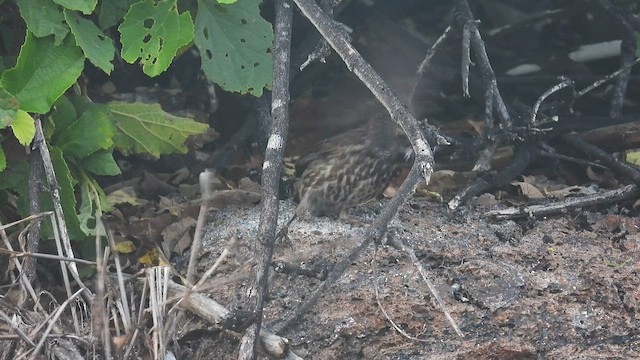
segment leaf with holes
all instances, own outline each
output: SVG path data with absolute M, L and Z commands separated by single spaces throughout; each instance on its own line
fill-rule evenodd
M 176 5 L 176 0 L 147 0 L 132 5 L 118 29 L 121 33 L 122 51 L 122 58 L 129 63 L 133 63 L 139 59 L 143 67 L 144 73 L 150 76 L 157 76 L 169 67 L 179 48 L 192 42 L 194 29 L 191 17 L 188 10 L 179 15 Z
M 199 6 L 196 21 L 196 32 L 194 41 L 200 51 L 202 62 L 202 68 L 207 77 L 226 90 L 252 94 L 259 97 L 265 88 L 270 88 L 272 81 L 272 65 L 271 48 L 273 40 L 273 31 L 270 24 L 261 17 L 259 8 L 260 0 L 243 0 L 230 5 L 219 4 L 214 1 L 198 1 Z
M 185 140 L 192 135 L 203 133 L 208 129 L 207 125 L 196 122 L 188 118 L 177 117 L 163 111 L 158 104 L 112 102 L 108 104 L 111 110 L 117 130 L 114 140 L 116 148 L 124 154 L 138 153 L 143 154 L 149 154 L 156 158 L 163 154 L 178 153 L 184 153 L 188 150 L 184 145 Z

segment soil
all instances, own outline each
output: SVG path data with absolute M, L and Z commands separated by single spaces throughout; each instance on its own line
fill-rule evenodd
M 484 208 L 452 214 L 441 205 L 424 198 L 413 198 L 405 205 L 390 225 L 387 234 L 413 248 L 450 313 L 464 335 L 458 336 L 406 254 L 384 243 L 371 247 L 356 260 L 345 274 L 305 316 L 279 334 L 290 340 L 294 353 L 308 359 L 640 359 L 640 278 L 638 222 L 637 218 L 586 211 L 578 211 L 549 219 L 494 222 L 483 216 Z M 289 229 L 288 240 L 276 246 L 274 260 L 305 269 L 301 274 L 271 272 L 269 301 L 265 309 L 265 322 L 269 324 L 285 317 L 317 287 L 324 271 L 344 257 L 359 240 L 381 204 L 371 203 L 353 211 L 347 222 L 323 218 L 294 222 Z M 204 272 L 234 237 L 238 240 L 231 256 L 219 271 L 217 283 L 226 277 L 237 279 L 212 291 L 210 295 L 231 310 L 242 310 L 253 260 L 252 244 L 259 217 L 259 207 L 213 212 L 201 263 Z M 237 354 L 238 339 L 224 333 L 215 334 L 184 343 L 194 358 L 232 359 Z M 282 202 L 281 223 L 293 213 L 293 203 Z M 620 223 L 627 223 L 628 235 L 615 236 Z M 398 327 L 412 338 L 401 335 L 383 313 L 383 309 Z M 194 323 L 183 330 L 183 334 L 204 325 Z M 377 285 L 382 309 L 378 306 L 375 291 Z

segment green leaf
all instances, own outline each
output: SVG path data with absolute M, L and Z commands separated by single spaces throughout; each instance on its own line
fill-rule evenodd
M 81 203 L 78 213 L 78 217 L 80 224 L 80 228 L 85 234 L 90 235 L 95 235 L 94 231 L 95 225 L 95 221 L 93 201 L 93 197 L 90 192 L 89 185 L 87 179 L 86 179 L 80 183 Z
M 59 45 L 65 38 L 69 31 L 69 29 L 65 22 L 62 8 L 51 0 L 17 0 L 19 8 L 20 14 L 24 19 L 30 32 L 31 32 L 37 37 L 45 37 L 50 35 L 54 35 L 55 41 L 55 45 Z
M 54 146 L 49 146 L 52 161 L 60 191 L 60 197 L 66 223 L 70 236 L 74 240 L 82 240 L 87 234 L 80 229 L 79 220 L 76 211 L 76 200 L 74 192 L 74 187 L 77 183 L 71 172 L 67 163 L 63 157 L 62 151 L 58 148 Z M 43 201 L 43 209 L 52 210 L 52 205 L 51 200 L 44 196 Z
M 110 118 L 104 112 L 96 111 L 88 111 L 83 114 L 70 126 L 62 131 L 56 142 L 56 146 L 60 147 L 65 156 L 71 156 L 77 159 L 82 159 L 92 154 L 101 149 L 105 149 L 110 148 L 113 144 L 113 137 L 115 134 L 115 128 Z
M 98 20 L 100 28 L 104 30 L 113 26 L 120 22 L 122 20 L 129 9 L 130 5 L 131 5 L 141 0 L 107 0 L 100 2 L 100 8 L 98 16 Z
M 106 73 L 110 74 L 114 67 L 112 63 L 115 55 L 115 49 L 111 39 L 104 34 L 92 21 L 85 19 L 72 11 L 65 9 L 64 13 L 66 21 L 75 37 L 76 43 L 83 51 L 85 55 L 92 64 L 101 69 Z
M 134 153 L 142 153 L 149 154 L 156 158 L 163 154 L 178 153 L 185 153 L 188 149 L 184 146 L 184 142 L 189 136 L 205 132 L 208 126 L 187 118 L 177 117 L 163 111 L 158 104 L 152 104 L 113 102 L 108 104 L 112 111 L 114 121 L 117 128 L 117 133 L 114 140 L 117 149 L 126 155 Z
M 16 66 L 4 72 L 0 80 L 0 84 L 17 98 L 21 109 L 30 112 L 43 114 L 49 111 L 53 103 L 76 81 L 84 67 L 84 57 L 80 48 L 73 44 L 73 40 L 67 37 L 60 46 L 55 46 L 49 38 L 36 38 L 32 33 L 28 32 L 27 38 L 21 49 Z
M 19 201 L 22 199 L 24 204 L 28 204 L 28 182 L 30 167 L 29 163 L 26 161 L 21 161 L 17 162 L 12 162 L 7 166 L 6 171 L 0 172 L 0 190 L 9 189 L 16 190 L 19 195 L 26 195 L 23 197 L 19 196 Z M 0 151 L 2 151 L 1 145 L 0 147 Z
M 84 96 L 80 95 L 69 95 L 68 98 L 73 105 L 76 111 L 80 115 L 89 111 L 98 111 L 103 112 L 110 115 L 110 110 L 108 106 L 104 104 L 94 103 L 88 98 Z
M 81 11 L 86 15 L 91 14 L 96 7 L 97 4 L 97 0 L 52 0 L 56 3 L 61 5 L 67 9 Z M 110 0 L 105 0 L 108 1 Z
M 57 139 L 60 135 L 60 133 L 69 127 L 73 122 L 77 120 L 78 115 L 74 106 L 67 96 L 62 96 L 54 104 L 55 109 L 49 117 L 49 121 L 45 122 L 46 127 L 52 126 L 53 130 L 51 133 L 51 141 L 54 145 L 57 144 Z
M 22 110 L 18 110 L 17 115 L 14 121 L 11 125 L 14 134 L 19 143 L 24 146 L 28 146 L 34 138 L 35 134 L 35 128 L 34 119 L 26 112 Z
M 202 61 L 202 68 L 207 77 L 227 91 L 247 92 L 259 97 L 265 87 L 270 89 L 272 81 L 272 59 L 270 51 L 273 40 L 273 31 L 270 24 L 261 17 L 259 8 L 260 0 L 243 0 L 229 6 L 218 4 L 214 1 L 204 1 L 200 0 L 196 20 L 195 44 L 199 48 Z
M 7 161 L 6 156 L 2 147 L 0 143 L 0 173 L 4 171 L 7 166 Z
M 131 6 L 122 24 L 118 28 L 121 34 L 122 50 L 122 58 L 129 63 L 133 63 L 139 59 L 143 66 L 144 73 L 150 76 L 157 76 L 168 68 L 176 54 L 178 49 L 190 43 L 193 38 L 194 26 L 189 12 L 178 13 L 176 6 L 176 0 L 145 0 Z
M 0 129 L 5 128 L 11 124 L 14 120 L 17 115 L 18 105 L 17 99 L 1 87 L 0 88 Z
M 96 175 L 107 176 L 113 176 L 121 174 L 121 171 L 113 157 L 113 150 L 99 150 L 85 158 L 81 162 L 81 166 L 86 170 Z
M 232 4 L 237 2 L 237 0 L 216 0 L 219 2 L 217 3 L 224 4 Z
M 99 227 L 95 220 L 97 215 L 110 210 L 106 196 L 95 180 L 85 176 L 80 184 L 80 189 L 81 199 L 80 208 L 78 212 L 78 217 L 80 221 L 80 227 L 84 233 L 95 236 L 98 231 L 102 237 L 106 234 L 103 227 Z

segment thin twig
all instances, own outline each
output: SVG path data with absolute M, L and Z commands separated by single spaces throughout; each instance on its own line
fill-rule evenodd
M 294 0 L 301 11 L 318 30 L 342 59 L 349 70 L 353 72 L 369 89 L 390 114 L 392 119 L 401 126 L 413 146 L 416 161 L 422 167 L 424 179 L 428 180 L 433 170 L 433 156 L 431 149 L 414 117 L 407 110 L 395 93 L 368 63 L 337 27 L 334 21 L 325 15 L 313 0 Z
M 32 152 L 30 159 L 29 190 L 29 208 L 30 214 L 37 214 L 41 212 L 42 171 L 42 159 L 36 146 Z M 27 236 L 27 245 L 25 251 L 32 253 L 37 253 L 39 248 L 41 232 L 40 231 L 41 225 L 40 220 L 32 223 Z M 25 274 L 31 283 L 35 279 L 36 265 L 36 258 L 29 258 L 25 260 L 24 267 Z
M 37 300 L 37 296 L 31 284 L 26 277 L 25 273 L 24 275 L 22 264 L 15 258 L 11 258 L 11 260 L 18 271 L 19 281 L 23 288 L 21 290 L 27 292 L 31 298 L 37 305 L 40 310 L 44 311 L 40 304 Z M 13 248 L 4 228 L 0 227 L 0 237 L 8 251 L 13 251 Z M 13 274 L 12 275 L 12 279 L 14 279 Z M 23 296 L 23 294 L 20 295 Z
M 109 245 L 113 252 L 113 257 L 115 265 L 117 278 L 118 278 L 118 287 L 120 294 L 117 302 L 122 309 L 121 309 L 123 324 L 126 333 L 130 332 L 131 327 L 131 315 L 128 302 L 126 290 L 124 283 L 124 279 L 123 275 L 122 266 L 120 260 L 120 256 L 116 250 L 116 246 L 112 231 L 107 231 L 106 237 L 107 237 Z
M 609 168 L 600 164 L 585 160 L 549 151 L 538 151 L 539 155 L 546 158 L 562 160 L 563 161 L 570 162 L 587 167 L 588 166 L 605 170 L 609 170 Z
M 464 98 L 470 98 L 469 87 L 469 77 L 471 60 L 470 57 L 470 27 L 466 22 L 463 26 L 462 35 L 463 33 L 461 48 L 462 48 L 461 65 L 462 91 Z
M 591 155 L 597 158 L 609 167 L 619 172 L 634 181 L 635 183 L 640 185 L 640 170 L 637 168 L 618 160 L 603 150 L 598 147 L 585 142 L 572 134 L 565 134 L 561 138 L 572 146 L 589 155 Z
M 212 196 L 211 181 L 214 176 L 214 173 L 210 171 L 205 171 L 199 174 L 199 180 L 201 191 L 201 198 L 202 200 L 197 221 L 193 239 L 190 251 L 190 255 L 186 279 L 192 285 L 195 281 L 197 262 L 202 244 L 203 231 L 207 216 L 209 207 L 209 200 Z
M 37 214 L 33 214 L 26 217 L 22 219 L 6 224 L 4 224 L 0 225 L 0 230 L 4 230 L 11 227 L 19 224 L 24 222 L 36 220 L 46 217 L 52 214 L 54 212 L 50 211 L 45 211 L 47 212 L 42 212 Z
M 601 205 L 615 203 L 638 196 L 640 193 L 640 186 L 633 184 L 617 189 L 595 194 L 572 198 L 568 198 L 565 200 L 551 204 L 527 206 L 519 208 L 512 208 L 487 212 L 485 215 L 500 220 L 515 219 L 515 218 L 547 216 L 553 214 L 562 213 L 575 208 L 579 208 L 597 205 Z
M 463 337 L 464 335 L 451 315 L 432 281 L 430 280 L 429 275 L 420 262 L 412 248 L 405 245 L 403 241 L 395 237 L 391 236 L 389 242 L 394 246 L 404 252 L 408 255 L 412 263 L 418 270 L 423 280 L 427 285 L 432 295 L 443 313 L 458 336 Z
M 17 324 L 13 321 L 9 317 L 4 311 L 0 310 L 0 318 L 2 318 L 11 328 L 19 337 L 19 338 L 30 346 L 35 348 L 36 344 L 17 326 Z
M 237 242 L 237 237 L 232 237 L 223 251 L 210 268 L 204 273 L 200 279 L 195 285 L 193 291 L 200 291 L 206 281 L 213 273 L 226 258 L 230 252 L 230 249 L 234 248 Z
M 576 95 L 576 99 L 582 97 L 587 93 L 600 86 L 604 83 L 618 76 L 640 62 L 640 58 L 636 58 L 632 63 L 608 75 L 603 78 L 596 81 L 582 90 L 578 91 Z
M 566 87 L 574 86 L 574 82 L 566 77 L 563 76 L 559 78 L 561 81 L 543 93 L 538 99 L 534 105 L 533 109 L 531 113 L 531 122 L 532 126 L 538 126 L 542 124 L 542 121 L 537 121 L 537 114 L 541 105 L 544 100 L 552 94 Z
M 0 247 L 0 253 L 8 254 L 12 257 L 31 257 L 49 259 L 53 260 L 73 262 L 82 264 L 87 265 L 95 265 L 95 262 L 82 259 L 74 258 L 69 258 L 64 256 L 60 256 L 49 254 L 41 253 L 19 252 L 6 249 Z
M 268 289 L 268 274 L 275 241 L 279 208 L 279 189 L 280 175 L 282 171 L 282 160 L 287 137 L 289 117 L 288 116 L 290 68 L 290 56 L 292 21 L 292 4 L 290 0 L 275 0 L 275 34 L 273 54 L 273 72 L 272 113 L 271 123 L 262 171 L 262 197 L 260 218 L 255 246 L 258 262 L 255 268 L 255 287 L 250 295 L 251 306 L 256 320 L 246 331 L 240 343 L 238 359 L 255 359 L 262 321 L 263 305 Z
M 427 70 L 430 67 L 431 61 L 436 52 L 440 48 L 451 31 L 452 27 L 449 25 L 427 52 L 423 60 L 419 66 L 414 79 L 411 91 L 409 97 L 411 106 L 413 107 L 414 102 L 417 89 Z M 415 115 L 415 109 L 412 108 L 412 113 Z
M 109 247 L 103 247 L 102 242 L 102 237 L 96 232 L 95 242 L 96 248 L 96 268 L 97 274 L 96 278 L 97 282 L 96 287 L 96 298 L 93 303 L 93 311 L 92 321 L 94 325 L 94 331 L 100 335 L 98 337 L 101 341 L 102 351 L 106 359 L 111 359 L 112 346 L 111 335 L 109 332 L 109 319 L 105 301 L 106 293 L 105 295 L 106 273 L 106 265 L 109 253 Z M 97 217 L 96 221 L 101 222 L 101 218 Z
M 484 96 L 490 99 L 491 104 L 495 105 L 498 117 L 502 123 L 502 127 L 506 130 L 511 128 L 512 121 L 499 91 L 495 74 L 492 68 L 481 36 L 475 19 L 466 0 L 457 0 L 456 6 L 459 24 L 464 28 L 468 28 L 471 44 L 476 56 L 475 58 L 485 82 L 487 83 L 487 90 Z M 487 126 L 492 127 L 493 125 L 488 122 Z
M 33 145 L 38 147 L 42 158 L 50 193 L 52 197 L 55 217 L 56 221 L 54 225 L 58 225 L 57 229 L 66 257 L 75 258 L 69 236 L 63 209 L 61 204 L 60 189 L 54 170 L 50 153 L 45 141 L 45 138 L 40 118 L 36 118 L 34 123 L 36 132 Z M 63 262 L 61 264 L 68 268 L 73 278 L 86 293 L 87 299 L 93 296 L 91 292 L 82 281 L 79 275 L 76 264 L 72 262 Z

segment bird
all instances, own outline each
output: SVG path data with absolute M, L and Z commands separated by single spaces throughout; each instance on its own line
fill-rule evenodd
M 300 158 L 296 163 L 296 172 L 300 177 L 297 184 L 297 196 L 299 203 L 295 212 L 297 217 L 304 219 L 310 216 L 338 218 L 347 218 L 352 207 L 364 203 L 381 194 L 400 173 L 403 168 L 413 156 L 412 148 L 402 129 L 387 116 L 379 116 L 371 119 L 363 126 L 343 133 L 320 142 L 312 152 Z

